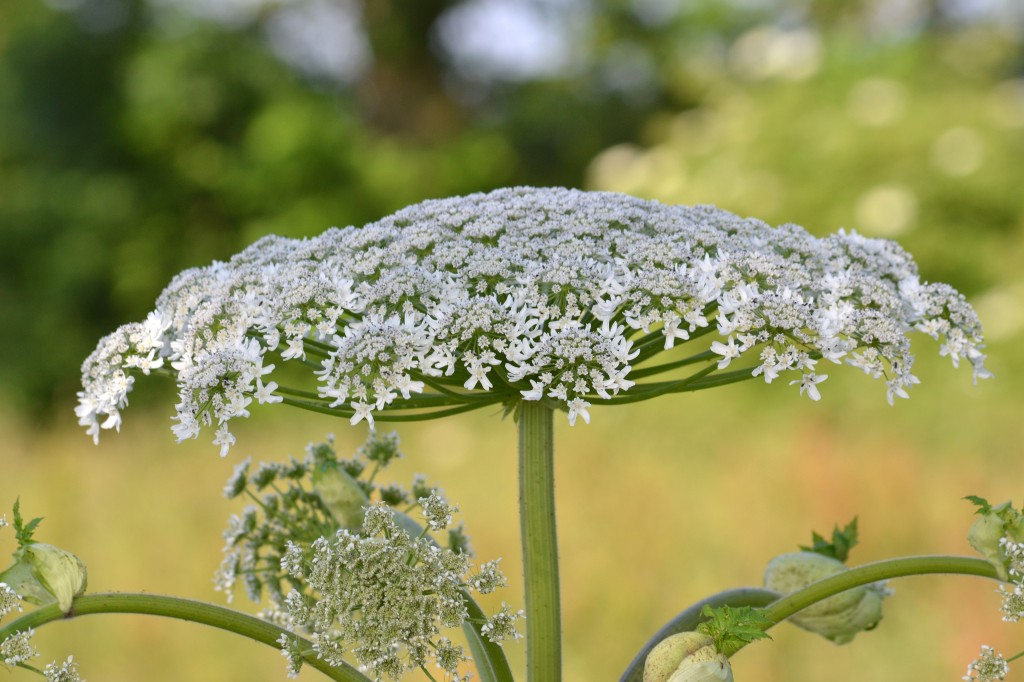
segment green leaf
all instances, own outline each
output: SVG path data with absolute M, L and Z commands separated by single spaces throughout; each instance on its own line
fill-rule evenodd
M 734 608 L 726 605 L 716 609 L 706 604 L 700 613 L 709 619 L 697 625 L 696 630 L 712 638 L 718 651 L 734 651 L 749 643 L 762 638 L 772 639 L 765 631 L 771 624 L 765 616 L 763 609 L 756 609 L 748 606 Z
M 802 551 L 813 552 L 843 562 L 847 560 L 850 550 L 859 542 L 858 529 L 858 517 L 855 518 L 840 530 L 837 523 L 833 529 L 831 542 L 827 541 L 824 537 L 812 531 L 812 546 L 798 546 Z
M 973 495 L 969 495 L 962 498 L 969 501 L 978 507 L 977 511 L 974 513 L 981 515 L 987 515 L 992 509 L 991 504 L 984 498 Z
M 20 512 L 20 498 L 18 498 L 14 504 L 13 509 L 13 526 L 15 530 L 17 540 L 20 548 L 35 542 L 32 537 L 35 530 L 43 518 L 39 517 L 33 519 L 26 524 L 24 522 Z

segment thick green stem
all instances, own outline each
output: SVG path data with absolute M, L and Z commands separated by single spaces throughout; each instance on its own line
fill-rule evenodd
M 558 561 L 554 499 L 553 434 L 553 414 L 551 409 L 540 402 L 523 401 L 518 415 L 519 451 L 520 511 L 524 572 L 527 640 L 527 681 L 532 682 L 558 682 L 561 678 L 561 638 Z
M 13 621 L 0 629 L 0 642 L 15 633 L 56 621 L 94 614 L 126 613 L 152 615 L 178 619 L 207 625 L 241 635 L 279 649 L 278 639 L 283 635 L 299 640 L 304 650 L 310 650 L 313 644 L 281 628 L 258 618 L 226 608 L 202 602 L 169 596 L 133 593 L 98 593 L 78 597 L 73 601 L 71 611 L 65 616 L 56 605 L 41 607 Z M 305 656 L 305 662 L 331 679 L 340 682 L 371 682 L 351 666 L 335 667 L 311 654 Z
M 952 574 L 971 575 L 999 580 L 999 576 L 994 566 L 984 559 L 958 556 L 921 556 L 885 560 L 857 567 L 814 583 L 805 588 L 792 593 L 771 604 L 764 612 L 770 628 L 809 606 L 850 589 L 888 579 L 917 575 L 938 574 Z M 740 647 L 733 651 L 723 651 L 729 656 L 738 651 Z

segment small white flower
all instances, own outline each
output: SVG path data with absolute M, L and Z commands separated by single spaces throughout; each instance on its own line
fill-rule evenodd
M 574 398 L 568 402 L 569 413 L 568 418 L 570 425 L 574 427 L 577 417 L 582 418 L 585 423 L 590 424 L 590 415 L 588 409 L 592 404 L 579 398 Z
M 739 357 L 741 352 L 739 347 L 736 346 L 734 337 L 730 336 L 726 345 L 718 341 L 713 341 L 709 350 L 724 357 L 718 362 L 718 369 L 725 369 L 730 363 L 734 359 Z
M 789 385 L 800 384 L 800 393 L 802 396 L 805 392 L 812 401 L 818 401 L 822 398 L 816 384 L 823 382 L 829 375 L 818 375 L 812 372 L 801 375 L 803 376 L 800 379 L 791 381 Z
M 220 446 L 220 456 L 225 458 L 230 449 L 236 442 L 235 436 L 230 432 L 226 423 L 220 426 L 216 432 L 213 444 Z
M 351 404 L 355 412 L 350 420 L 350 424 L 355 425 L 365 419 L 368 423 L 370 428 L 374 429 L 374 420 L 372 412 L 373 405 L 361 402 L 354 402 Z
M 465 389 L 473 390 L 478 382 L 483 390 L 488 391 L 494 386 L 486 375 L 492 369 L 481 364 L 477 363 L 470 367 L 470 378 L 464 384 Z
M 531 388 L 530 390 L 524 390 L 520 392 L 524 400 L 533 401 L 537 401 L 543 399 L 544 394 L 545 384 L 538 381 L 530 380 Z
M 283 402 L 283 397 L 278 395 L 274 395 L 274 391 L 278 388 L 277 382 L 272 381 L 264 385 L 261 379 L 257 378 L 256 382 L 257 388 L 254 395 L 260 404 L 269 404 Z

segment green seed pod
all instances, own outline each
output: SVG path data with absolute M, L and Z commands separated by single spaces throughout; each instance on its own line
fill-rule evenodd
M 821 635 L 837 644 L 849 643 L 857 633 L 874 628 L 882 618 L 882 601 L 887 592 L 881 585 L 867 585 L 851 589 L 810 606 L 789 618 L 795 625 Z M 774 559 L 768 564 L 765 574 L 765 586 L 769 589 L 786 595 L 823 579 L 847 571 L 847 567 L 840 561 L 812 552 L 797 552 L 782 555 Z
M 70 610 L 73 598 L 84 593 L 87 583 L 87 573 L 85 565 L 78 557 L 62 549 L 49 544 L 33 542 L 24 546 L 14 554 L 16 563 L 0 575 L 0 582 L 6 583 L 26 601 L 38 605 L 45 605 L 56 602 L 63 613 L 67 614 Z
M 733 678 L 730 664 L 727 657 L 717 652 L 712 638 L 702 633 L 694 632 L 682 632 L 666 638 L 653 648 L 646 658 L 644 671 L 643 682 L 732 682 Z
M 366 508 L 370 504 L 369 499 L 363 489 L 354 478 L 341 469 L 338 465 L 331 463 L 318 467 L 312 474 L 313 489 L 319 496 L 321 500 L 339 526 L 351 530 L 361 528 Z

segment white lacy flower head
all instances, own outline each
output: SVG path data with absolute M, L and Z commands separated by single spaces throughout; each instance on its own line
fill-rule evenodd
M 771 226 L 708 206 L 670 206 L 617 194 L 557 189 L 517 188 L 417 204 L 365 227 L 334 228 L 314 239 L 264 238 L 228 261 L 182 272 L 161 295 L 146 321 L 125 325 L 103 340 L 83 366 L 84 384 L 76 414 L 96 439 L 101 429 L 117 429 L 136 375 L 154 373 L 174 375 L 180 392 L 174 431 L 181 440 L 212 427 L 224 453 L 235 440 L 226 426 L 255 403 L 283 402 L 346 417 L 353 422 L 442 415 L 502 403 L 511 408 L 520 400 L 544 401 L 567 411 L 570 421 L 590 421 L 589 407 L 711 387 L 758 376 L 770 383 L 784 372 L 813 400 L 820 398 L 821 362 L 848 364 L 885 381 L 889 403 L 915 385 L 908 333 L 917 330 L 941 342 L 940 354 L 971 364 L 976 379 L 986 377 L 980 323 L 965 299 L 948 285 L 922 282 L 912 258 L 894 242 L 844 232 L 818 239 L 796 225 Z M 283 387 L 269 376 L 284 365 L 306 369 L 306 386 Z M 642 379 L 692 365 L 697 369 L 687 377 L 653 383 Z

